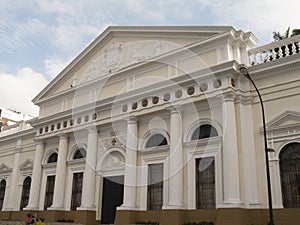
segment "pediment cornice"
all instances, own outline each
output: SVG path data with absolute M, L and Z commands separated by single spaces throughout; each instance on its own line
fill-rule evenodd
M 289 130 L 297 128 L 299 129 L 300 127 L 300 112 L 298 111 L 290 110 L 286 110 L 286 111 L 280 114 L 268 122 L 267 123 L 266 125 L 267 129 L 268 132 L 277 131 L 282 131 Z
M 136 26 L 138 27 L 109 27 L 98 37 L 80 54 L 57 76 L 56 76 L 52 82 L 37 95 L 33 100 L 34 104 L 39 104 L 46 100 L 47 101 L 51 100 L 52 96 L 46 97 L 47 93 L 57 84 L 66 81 L 66 77 L 72 78 L 79 68 L 80 68 L 105 45 L 108 41 L 117 36 L 130 36 L 135 35 L 148 37 L 152 35 L 157 35 L 158 38 L 162 35 L 176 37 L 188 37 L 201 34 L 208 37 L 199 40 L 194 43 L 167 52 L 159 55 L 159 57 L 171 57 L 172 55 L 177 55 L 181 51 L 205 45 L 210 42 L 213 43 L 218 40 L 230 37 L 235 40 L 241 39 L 243 41 L 248 42 L 254 38 L 251 39 L 249 33 L 245 33 L 241 31 L 237 31 L 232 27 L 214 26 L 200 27 L 202 26 L 196 27 L 175 27 L 163 27 L 142 27 Z M 148 65 L 154 60 L 161 60 L 158 58 L 151 58 L 151 60 L 138 62 L 112 72 L 108 74 L 111 78 L 120 73 L 142 66 Z M 61 95 L 65 95 L 74 92 L 71 86 L 70 88 L 53 95 L 54 99 Z M 92 77 L 93 82 L 95 82 L 95 77 Z M 90 82 L 90 79 L 86 80 Z
M 0 166 L 0 174 L 4 174 L 11 173 L 12 172 L 12 168 L 7 165 L 8 164 L 2 163 Z
M 21 172 L 23 170 L 32 170 L 33 168 L 33 160 L 29 159 L 26 160 L 21 164 L 19 168 L 20 168 Z
M 296 54 L 288 57 L 282 58 L 278 60 L 268 62 L 251 66 L 249 66 L 248 71 L 249 69 L 249 73 L 253 79 L 256 79 L 266 77 L 273 76 L 277 74 L 292 70 L 295 70 L 300 68 L 300 54 Z

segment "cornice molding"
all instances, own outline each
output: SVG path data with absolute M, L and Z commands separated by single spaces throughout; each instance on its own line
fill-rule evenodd
M 295 70 L 300 68 L 300 54 L 296 54 L 291 56 L 272 61 L 248 67 L 249 71 L 249 74 L 251 74 L 252 79 L 256 79 L 272 76 L 281 72 L 291 71 L 289 70 L 293 69 Z

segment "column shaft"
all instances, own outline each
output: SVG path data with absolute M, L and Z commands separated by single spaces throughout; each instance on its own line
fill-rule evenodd
M 11 177 L 9 188 L 8 199 L 7 206 L 2 210 L 5 211 L 14 211 L 20 209 L 14 203 L 15 197 L 17 192 L 17 180 L 19 168 L 20 153 L 20 149 L 16 149 L 14 159 L 14 164 Z
M 66 166 L 66 158 L 68 147 L 68 137 L 64 135 L 60 135 L 62 136 L 59 136 L 59 142 L 58 157 L 56 171 L 55 181 L 54 190 L 53 203 L 51 207 L 48 209 L 53 210 L 63 210 L 64 208 L 64 200 L 65 186 Z
M 236 207 L 241 203 L 240 198 L 239 176 L 238 153 L 237 142 L 236 121 L 234 101 L 234 96 L 230 94 L 227 97 L 226 93 L 224 96 L 222 110 L 223 134 L 223 160 L 224 192 L 224 204 L 229 204 L 228 207 Z
M 32 176 L 32 180 L 30 190 L 29 201 L 28 206 L 24 209 L 27 210 L 38 210 L 39 204 L 38 206 L 39 201 L 40 189 L 41 182 L 42 168 L 41 163 L 42 165 L 42 159 L 44 152 L 44 144 L 41 142 L 37 142 L 36 145 L 36 149 L 34 159 L 33 171 Z
M 124 193 L 123 204 L 121 208 L 128 209 L 136 209 L 137 205 L 136 202 L 136 196 L 137 174 L 137 168 L 136 170 L 137 162 L 137 140 L 138 142 L 137 135 L 137 122 L 135 118 L 136 117 L 130 117 L 128 120 L 127 134 L 126 151 L 126 163 L 125 168 L 124 189 Z
M 168 205 L 163 208 L 167 208 L 176 209 L 184 207 L 183 196 L 183 163 L 182 140 L 182 125 L 181 110 L 180 108 L 172 107 L 170 110 L 171 114 L 170 123 L 170 142 L 169 165 L 169 178 L 168 176 L 169 184 L 169 196 Z
M 252 106 L 249 104 L 245 105 L 240 103 L 240 111 L 241 133 L 242 149 L 242 153 L 244 177 L 243 177 L 245 185 L 244 186 L 245 200 L 248 205 L 252 207 L 256 207 L 261 205 L 258 199 L 257 173 L 256 166 L 257 168 L 256 161 L 256 157 L 254 139 L 253 125 L 252 114 Z
M 94 205 L 95 184 L 95 174 L 97 154 L 97 144 L 98 134 L 96 129 L 91 127 L 88 131 L 87 152 L 86 160 L 85 169 L 83 177 L 83 183 L 82 196 L 80 210 L 95 210 L 96 208 L 95 203 Z

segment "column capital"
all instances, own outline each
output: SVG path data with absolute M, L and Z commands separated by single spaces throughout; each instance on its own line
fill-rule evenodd
M 173 105 L 166 108 L 166 110 L 167 110 L 172 114 L 182 114 L 183 108 L 181 106 L 177 105 Z
M 223 101 L 227 102 L 228 101 L 234 102 L 236 97 L 236 93 L 235 93 L 232 91 L 226 91 L 228 92 L 224 92 L 217 97 L 221 98 Z
M 41 139 L 34 139 L 35 144 L 38 145 L 44 145 L 45 143 L 45 141 Z
M 132 115 L 129 115 L 127 119 L 129 125 L 130 124 L 137 124 L 138 121 L 136 116 Z
M 64 134 L 66 133 L 62 133 L 57 135 L 59 138 L 59 140 L 65 140 L 69 138 L 68 135 Z
M 98 133 L 98 129 L 97 131 L 96 126 L 90 126 L 85 129 L 89 132 L 87 133 Z
M 16 146 L 15 151 L 15 153 L 21 153 L 23 148 L 21 147 L 23 146 Z

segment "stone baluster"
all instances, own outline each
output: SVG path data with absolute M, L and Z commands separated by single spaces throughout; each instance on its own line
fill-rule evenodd
M 296 43 L 293 43 L 292 46 L 292 53 L 293 55 L 296 54 Z M 299 42 L 298 41 L 298 43 L 299 43 Z
M 279 58 L 282 58 L 283 56 L 283 52 L 281 46 L 279 46 L 279 50 L 278 55 L 279 53 Z

